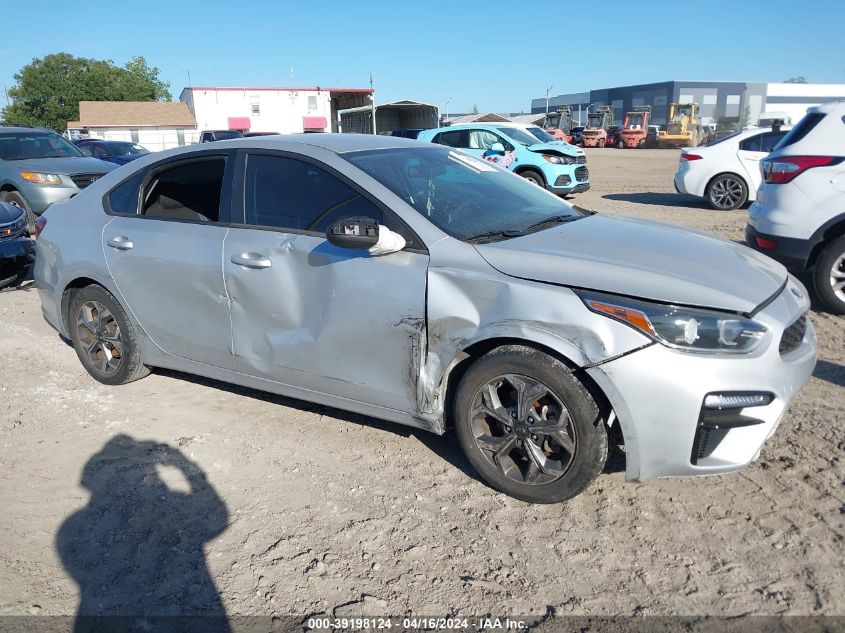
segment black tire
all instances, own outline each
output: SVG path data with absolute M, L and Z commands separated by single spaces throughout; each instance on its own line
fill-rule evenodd
M 705 197 L 712 209 L 725 211 L 738 209 L 747 202 L 748 194 L 748 188 L 743 178 L 733 173 L 726 173 L 718 175 L 710 181 L 705 190 Z
M 586 389 L 560 361 L 530 347 L 509 345 L 495 349 L 475 361 L 462 377 L 455 394 L 453 416 L 459 442 L 467 458 L 484 481 L 496 489 L 520 500 L 535 503 L 555 503 L 571 498 L 583 491 L 603 471 L 608 451 L 607 433 L 595 402 Z M 518 400 L 515 394 L 531 392 L 538 386 L 548 391 L 540 396 L 528 395 L 524 405 L 515 405 L 507 397 L 507 390 Z M 566 426 L 562 436 L 570 444 L 567 450 L 556 439 L 562 429 Z M 522 392 L 517 391 L 510 380 L 523 381 L 525 387 Z M 492 409 L 480 405 L 488 403 L 499 404 Z M 495 403 L 490 397 L 491 388 L 495 395 Z M 512 426 L 505 426 L 503 422 L 512 420 Z
M 598 143 L 598 147 L 600 148 L 604 148 L 606 143 L 605 139 L 599 139 Z
M 520 172 L 520 176 L 533 183 L 541 187 L 545 188 L 545 182 L 541 174 L 533 170 L 527 170 Z
M 644 149 L 646 146 L 646 141 L 645 139 L 641 139 L 638 143 L 637 148 L 640 149 Z
M 845 314 L 845 236 L 841 236 L 825 246 L 817 259 L 814 274 L 814 283 L 817 293 L 830 311 L 836 314 Z
M 25 212 L 27 220 L 27 230 L 30 235 L 34 235 L 35 231 L 35 219 L 36 217 L 23 197 L 16 191 L 8 191 L 0 193 L 0 201 L 6 202 L 21 209 Z
M 72 342 L 81 363 L 92 377 L 102 383 L 110 385 L 121 385 L 140 379 L 149 374 L 149 368 L 143 364 L 136 330 L 120 304 L 110 292 L 97 285 L 89 285 L 77 291 L 71 301 L 68 324 Z M 80 323 L 80 317 L 95 326 L 87 327 Z

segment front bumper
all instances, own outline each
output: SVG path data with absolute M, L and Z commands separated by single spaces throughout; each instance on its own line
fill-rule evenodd
M 808 295 L 799 282 L 791 277 L 782 293 L 754 318 L 768 327 L 767 338 L 752 354 L 739 356 L 698 355 L 678 352 L 657 344 L 586 370 L 609 398 L 621 426 L 626 447 L 627 480 L 643 481 L 659 477 L 718 474 L 739 470 L 757 458 L 764 443 L 776 430 L 788 405 L 812 374 L 816 359 L 815 333 L 810 322 L 797 347 L 782 354 L 779 349 L 784 330 L 809 309 Z M 705 396 L 716 393 L 763 392 L 773 394 L 774 400 L 768 405 L 741 409 L 737 413 L 754 419 L 757 423 L 729 429 L 702 459 L 692 454 L 701 442 L 699 430 Z
M 21 182 L 18 187 L 30 209 L 36 215 L 40 215 L 52 204 L 64 201 L 79 193 L 80 189 L 72 182 L 68 176 L 62 176 L 63 183 L 61 185 L 49 186 L 38 185 L 24 181 Z
M 572 165 L 563 166 L 555 170 L 547 170 L 544 174 L 547 181 L 546 189 L 551 192 L 557 195 L 564 195 L 583 192 L 589 190 L 590 186 L 589 179 L 589 170 L 585 163 Z
M 35 248 L 32 240 L 25 237 L 21 237 L 5 242 L 0 242 L 0 286 L 4 285 L 27 275 L 33 267 L 35 259 Z

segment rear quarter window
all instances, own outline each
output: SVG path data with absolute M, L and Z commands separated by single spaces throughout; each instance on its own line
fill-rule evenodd
M 139 191 L 145 177 L 150 169 L 142 169 L 126 180 L 125 180 L 106 195 L 106 203 L 107 211 L 112 214 L 123 215 L 135 215 L 138 213 L 139 199 Z

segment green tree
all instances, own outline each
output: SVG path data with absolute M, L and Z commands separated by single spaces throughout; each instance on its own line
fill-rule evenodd
M 792 77 L 783 81 L 785 82 L 783 83 L 803 84 L 807 84 L 808 83 L 807 79 L 803 76 L 799 76 L 795 77 Z
M 6 123 L 10 125 L 23 125 L 47 127 L 59 131 L 65 129 L 67 121 L 79 119 L 79 101 L 159 101 L 172 99 L 168 84 L 158 79 L 159 69 L 148 65 L 143 57 L 134 57 L 122 67 L 115 66 L 111 60 L 98 60 L 75 57 L 66 53 L 57 53 L 33 60 L 15 75 L 16 85 L 7 91 L 12 103 L 4 111 Z

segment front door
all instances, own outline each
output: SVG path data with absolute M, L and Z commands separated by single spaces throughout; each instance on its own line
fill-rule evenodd
M 109 194 L 109 205 L 114 217 L 103 229 L 103 249 L 109 269 L 127 308 L 158 347 L 169 354 L 219 367 L 232 368 L 231 333 L 228 304 L 221 263 L 223 243 L 228 229 L 221 220 L 221 200 L 227 156 L 216 155 L 172 162 L 127 181 Z
M 225 240 L 223 260 L 225 279 L 230 298 L 236 370 L 277 382 L 407 412 L 417 411 L 417 377 L 424 348 L 426 277 L 429 258 L 403 224 L 339 174 L 302 156 L 255 152 L 244 156 L 243 175 L 244 226 L 232 228 Z M 408 236 L 409 249 L 383 256 L 371 256 L 365 251 L 337 248 L 325 240 L 325 230 L 332 221 L 353 216 L 368 216 Z

